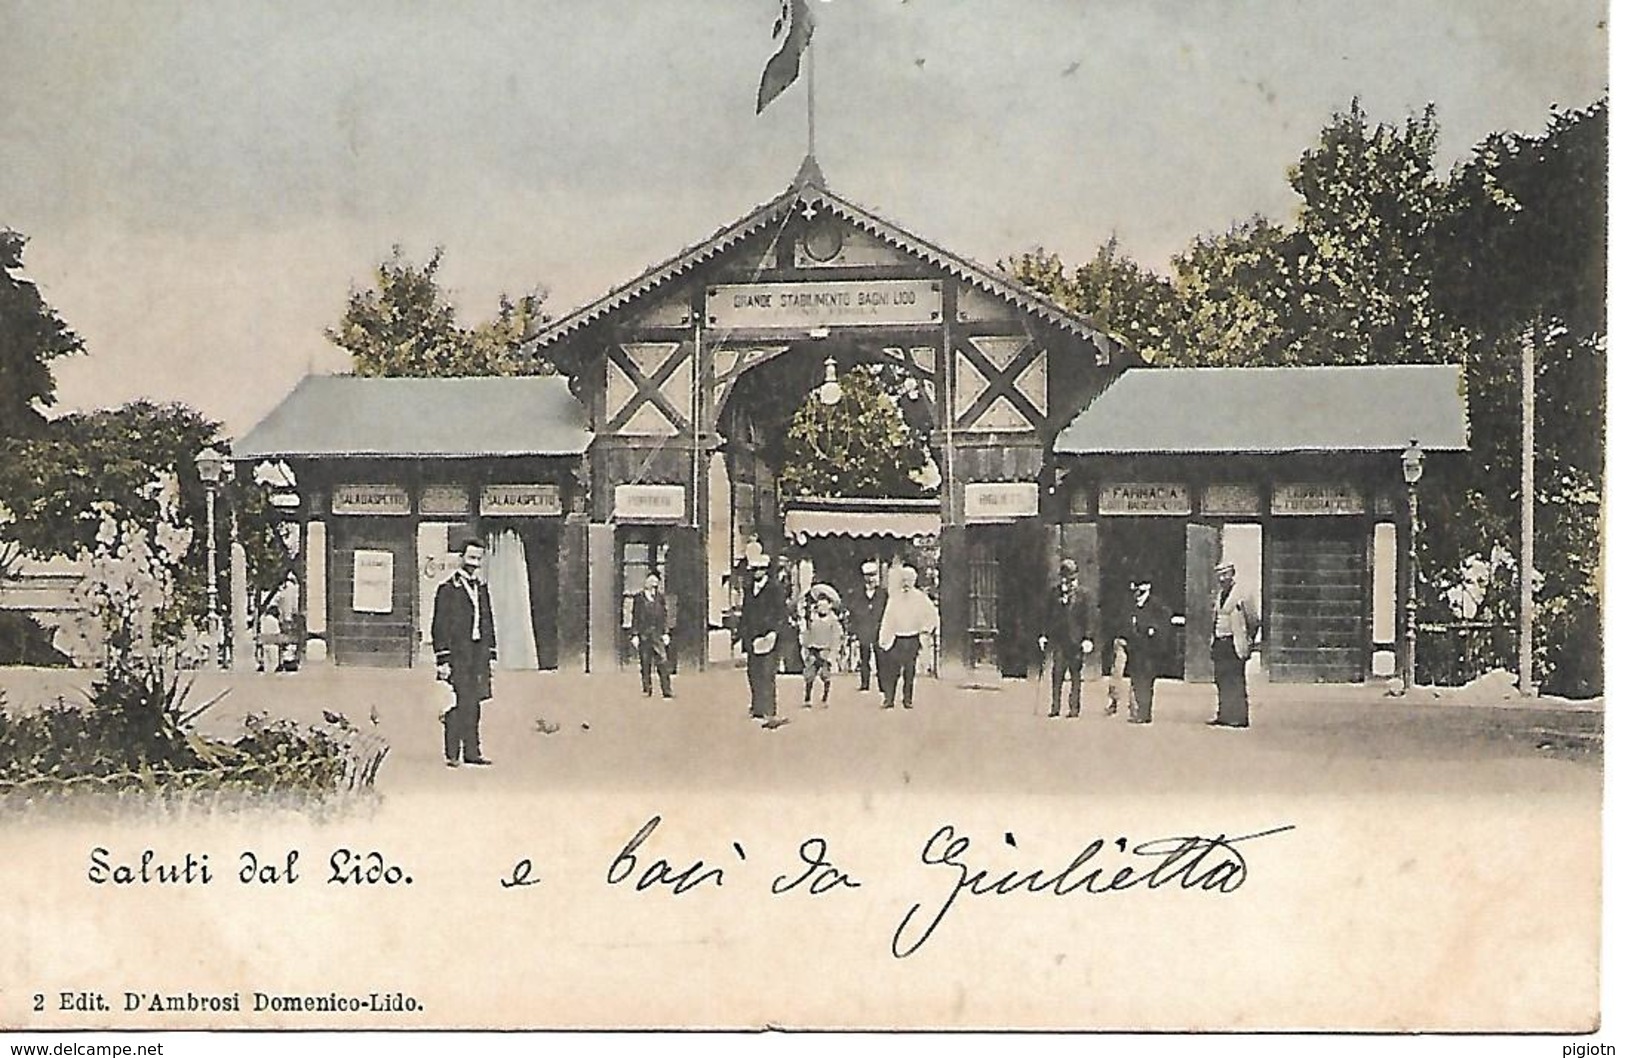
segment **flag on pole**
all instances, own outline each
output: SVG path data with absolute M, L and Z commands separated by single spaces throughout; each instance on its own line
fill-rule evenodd
M 813 32 L 812 16 L 806 0 L 783 0 L 779 17 L 774 26 L 774 39 L 783 38 L 780 48 L 769 60 L 764 70 L 758 91 L 757 110 L 758 114 L 798 78 L 801 68 L 801 56 L 810 44 Z

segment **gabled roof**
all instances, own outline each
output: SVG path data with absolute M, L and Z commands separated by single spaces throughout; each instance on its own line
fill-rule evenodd
M 343 376 L 308 376 L 270 413 L 234 445 L 234 459 L 360 456 L 389 458 L 551 455 L 580 455 L 593 441 L 586 412 L 561 377 L 379 378 Z
M 772 227 L 781 226 L 794 212 L 808 208 L 832 214 L 890 245 L 908 253 L 1067 332 L 1120 347 L 1126 344 L 1045 296 L 1032 291 L 995 270 L 948 251 L 903 229 L 899 225 L 827 189 L 815 165 L 804 165 L 800 176 L 786 191 L 737 220 L 613 290 L 601 298 L 562 317 L 537 335 L 528 346 L 532 351 L 542 350 L 561 340 Z
M 1269 453 L 1313 451 L 1399 451 L 1414 439 L 1427 450 L 1466 450 L 1468 442 L 1462 368 L 1452 365 L 1382 365 L 1362 366 L 1247 368 L 1135 368 L 1125 371 L 1063 429 L 1055 441 L 1056 453 L 1087 455 L 1151 453 Z

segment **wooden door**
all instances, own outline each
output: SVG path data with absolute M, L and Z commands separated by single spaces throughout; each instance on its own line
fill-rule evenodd
M 1297 520 L 1277 519 L 1271 529 L 1266 575 L 1269 606 L 1266 654 L 1272 679 L 1283 682 L 1362 682 L 1370 649 L 1367 623 L 1369 574 L 1363 521 L 1352 518 L 1305 518 Z
M 411 523 L 405 518 L 334 518 L 329 536 L 329 634 L 333 659 L 337 664 L 382 667 L 409 667 L 413 660 L 415 632 L 416 547 Z
M 1213 682 L 1211 651 L 1216 585 L 1215 569 L 1220 553 L 1220 531 L 1215 525 L 1189 524 L 1186 528 L 1185 598 L 1185 626 L 1184 677 L 1187 682 Z

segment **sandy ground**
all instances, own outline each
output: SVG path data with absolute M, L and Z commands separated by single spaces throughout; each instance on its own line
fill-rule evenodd
M 444 768 L 434 719 L 439 692 L 423 673 L 320 669 L 284 676 L 206 674 L 193 695 L 233 688 L 204 721 L 224 735 L 252 708 L 312 720 L 333 709 L 392 743 L 375 800 L 322 820 L 277 810 L 84 818 L 45 812 L 10 819 L 1 832 L 0 1024 L 48 1026 L 931 1026 L 1093 1028 L 1585 1029 L 1598 1013 L 1602 764 L 1583 736 L 1602 727 L 1599 708 L 1382 696 L 1380 688 L 1257 687 L 1251 730 L 1210 730 L 1211 689 L 1162 683 L 1155 724 L 1144 729 L 1100 716 L 1104 685 L 1087 685 L 1084 718 L 1048 720 L 1034 684 L 924 684 L 913 711 L 883 713 L 845 677 L 827 709 L 801 710 L 799 680 L 781 680 L 780 709 L 792 722 L 771 732 L 748 721 L 742 672 L 679 674 L 676 701 L 641 698 L 635 675 L 500 674 L 483 729 L 493 768 Z M 1246 881 L 1228 894 L 1175 884 L 1111 893 L 958 894 L 931 935 L 900 958 L 961 877 L 929 840 L 945 826 L 969 842 L 957 858 L 971 872 L 1056 875 L 1097 838 L 1102 875 L 1150 860 L 1127 851 L 1160 838 L 1283 831 L 1242 844 Z M 92 848 L 114 863 L 208 854 L 218 876 L 210 885 L 98 884 L 89 878 Z M 408 994 L 420 1009 L 349 1012 L 254 1009 L 256 996 Z M 236 995 L 235 1011 L 124 1011 L 125 993 Z M 11 703 L 72 691 L 77 673 L 0 672 Z M 372 850 L 413 882 L 330 882 L 335 851 L 366 867 Z M 299 881 L 238 882 L 243 851 L 274 865 L 299 849 Z M 809 852 L 848 877 L 816 896 L 797 884 Z M 113 1011 L 58 1010 L 61 990 L 102 992 Z M 661 820 L 626 861 L 616 857 L 654 816 Z M 671 883 L 684 872 L 699 883 L 678 894 Z M 530 885 L 506 885 L 528 860 Z

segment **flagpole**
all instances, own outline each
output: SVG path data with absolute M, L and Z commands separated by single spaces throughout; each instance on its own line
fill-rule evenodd
M 807 7 L 809 22 L 809 33 L 806 50 L 807 66 L 807 117 L 808 139 L 807 156 L 811 158 L 815 157 L 815 130 L 814 107 L 815 85 L 815 58 L 816 45 L 815 36 L 816 22 L 812 14 L 812 6 Z

